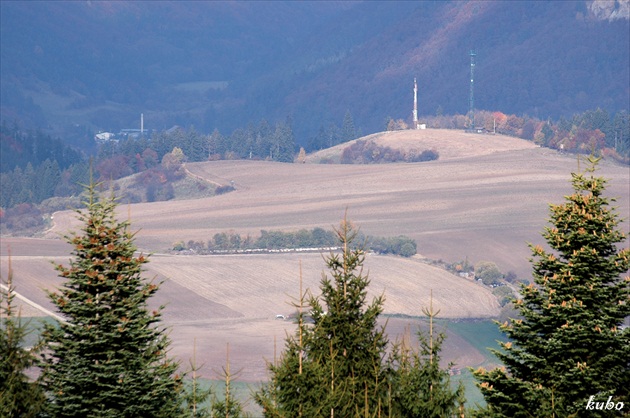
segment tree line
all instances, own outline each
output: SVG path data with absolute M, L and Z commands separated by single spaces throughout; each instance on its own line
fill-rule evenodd
M 340 161 L 343 164 L 364 164 L 381 163 L 404 162 L 420 162 L 437 160 L 440 154 L 435 150 L 426 150 L 420 151 L 417 149 L 412 149 L 405 152 L 399 149 L 394 149 L 388 146 L 384 146 L 377 144 L 372 140 L 358 140 L 343 149 Z
M 312 248 L 316 249 L 336 247 L 339 243 L 338 238 L 334 231 L 317 227 L 310 230 L 302 229 L 294 232 L 275 230 L 261 230 L 259 236 L 255 238 L 250 235 L 244 236 L 232 231 L 217 233 L 206 242 L 190 240 L 186 242 L 182 241 L 174 243 L 172 251 L 192 251 L 198 254 L 204 254 L 268 250 L 295 249 L 305 249 Z M 370 251 L 380 254 L 390 254 L 411 257 L 417 253 L 417 245 L 415 240 L 403 235 L 392 237 L 382 237 L 366 235 L 359 233 L 353 243 L 354 247 L 360 246 L 366 251 Z
M 462 416 L 499 418 L 592 416 L 611 417 L 626 415 L 630 404 L 630 329 L 622 324 L 630 314 L 630 282 L 626 276 L 630 269 L 630 249 L 619 247 L 627 238 L 610 198 L 604 197 L 606 179 L 594 175 L 597 160 L 591 157 L 587 170 L 572 175 L 573 192 L 562 203 L 550 205 L 550 226 L 542 233 L 546 247 L 531 244 L 534 283 L 520 285 L 519 295 L 511 301 L 519 316 L 498 325 L 506 338 L 494 352 L 504 365 L 490 370 L 479 368 L 473 373 L 487 405 L 466 406 L 462 385 L 452 387 L 448 371 L 439 364 L 444 334 L 435 333 L 432 325 L 437 312 L 431 305 L 423 310 L 431 325 L 428 333 L 418 333 L 419 348 L 412 349 L 408 340 L 391 341 L 377 321 L 382 312 L 385 294 L 367 301 L 368 276 L 364 273 L 365 250 L 351 244 L 357 239 L 357 229 L 345 218 L 335 231 L 341 251 L 325 257 L 327 273 L 322 276 L 319 296 L 301 289 L 293 304 L 299 312 L 294 333 L 286 337 L 282 357 L 267 364 L 271 378 L 252 396 L 266 417 L 439 417 Z M 29 349 L 24 347 L 25 326 L 15 308 L 11 268 L 0 294 L 0 415 L 8 417 L 246 417 L 240 402 L 229 395 L 230 372 L 226 368 L 226 399 L 204 404 L 210 393 L 199 389 L 194 361 L 187 375 L 176 360 L 168 356 L 169 335 L 161 324 L 161 309 L 150 309 L 147 302 L 161 287 L 141 274 L 150 257 L 137 253 L 129 222 L 115 219 L 116 199 L 99 194 L 94 183 L 88 184 L 83 210 L 77 210 L 82 229 L 64 237 L 73 247 L 70 264 L 54 266 L 65 282 L 61 288 L 46 292 L 64 321 L 45 325 L 39 342 Z M 42 372 L 36 380 L 29 379 L 26 372 L 35 365 Z M 187 388 L 183 383 L 192 373 L 192 384 Z
M 8 126 L 4 121 L 0 127 L 0 184 L 2 191 L 0 195 L 0 208 L 7 209 L 17 205 L 39 203 L 53 196 L 67 196 L 80 193 L 81 189 L 77 182 L 85 183 L 87 171 L 85 155 L 79 151 L 67 145 L 60 139 L 54 138 L 39 131 L 28 132 L 20 130 L 18 125 Z
M 561 118 L 557 121 L 543 120 L 528 116 L 507 115 L 498 111 L 489 111 L 481 110 L 475 111 L 474 118 L 475 127 L 483 130 L 488 133 L 496 133 L 513 136 L 532 141 L 541 146 L 574 153 L 589 154 L 593 153 L 603 155 L 608 158 L 612 158 L 624 164 L 630 164 L 630 116 L 627 110 L 622 110 L 611 116 L 605 109 L 588 110 L 580 114 L 576 114 L 571 118 Z M 435 116 L 428 116 L 424 118 L 430 128 L 456 129 L 470 129 L 472 121 L 471 115 L 442 115 L 438 108 Z M 395 123 L 390 120 L 388 130 L 406 129 L 406 124 L 402 121 Z

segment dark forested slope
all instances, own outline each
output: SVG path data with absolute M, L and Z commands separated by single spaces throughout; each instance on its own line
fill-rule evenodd
M 412 79 L 418 77 L 421 115 L 464 113 L 468 110 L 470 50 L 476 49 L 475 108 L 556 118 L 600 107 L 612 112 L 628 108 L 630 47 L 628 12 L 615 2 L 616 10 L 603 11 L 590 1 L 539 2 L 535 1 L 381 2 L 36 2 L 1 1 L 1 116 L 4 120 L 63 133 L 82 125 L 91 130 L 115 130 L 139 126 L 140 112 L 145 114 L 145 126 L 159 130 L 177 124 L 211 132 L 215 127 L 224 132 L 265 117 L 274 123 L 291 115 L 298 142 L 304 143 L 319 127 L 338 122 L 349 109 L 360 132 L 366 133 L 382 130 L 388 117 L 407 119 L 411 116 Z

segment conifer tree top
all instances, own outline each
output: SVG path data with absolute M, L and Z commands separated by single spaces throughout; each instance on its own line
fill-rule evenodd
M 630 315 L 630 249 L 621 247 L 628 235 L 618 228 L 622 221 L 610 205 L 613 200 L 604 196 L 606 180 L 595 175 L 598 159 L 589 158 L 586 172 L 572 174 L 573 193 L 565 197 L 564 203 L 550 205 L 551 225 L 542 232 L 548 248 L 538 245 L 530 245 L 533 255 L 533 283 L 520 287 L 521 297 L 513 302 L 521 317 L 502 324 L 500 328 L 511 340 L 501 344 L 503 350 L 495 352 L 507 369 L 488 372 L 480 369 L 475 373 L 490 409 L 498 416 L 517 417 L 550 413 L 550 408 L 562 413 L 583 414 L 590 396 L 624 402 L 630 407 L 630 329 L 622 327 L 624 319 Z
M 77 211 L 83 225 L 80 233 L 71 233 L 66 238 L 74 247 L 70 266 L 56 265 L 56 269 L 66 281 L 58 291 L 48 292 L 49 298 L 68 321 L 57 326 L 47 325 L 43 334 L 47 349 L 42 360 L 42 380 L 50 400 L 47 413 L 53 416 L 83 417 L 88 416 L 147 417 L 171 417 L 178 411 L 180 402 L 181 378 L 175 375 L 178 365 L 166 356 L 170 342 L 164 330 L 158 328 L 161 309 L 150 311 L 147 301 L 157 292 L 159 286 L 142 278 L 142 265 L 149 261 L 143 254 L 137 254 L 128 222 L 115 220 L 116 201 L 113 195 L 103 198 L 97 191 L 98 185 L 91 183 L 86 187 L 85 210 Z

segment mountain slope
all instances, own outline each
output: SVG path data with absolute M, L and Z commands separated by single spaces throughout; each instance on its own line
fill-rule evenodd
M 357 128 L 366 133 L 382 130 L 387 117 L 408 119 L 412 111 L 412 78 L 417 77 L 420 89 L 419 114 L 467 112 L 468 108 L 470 49 L 476 50 L 475 107 L 544 118 L 565 116 L 598 106 L 613 111 L 629 107 L 630 21 L 620 5 L 613 11 L 592 6 L 592 1 L 539 2 L 535 1 L 493 2 L 472 0 L 461 2 L 36 2 L 1 1 L 1 119 L 7 121 L 19 120 L 26 125 L 43 127 L 66 133 L 75 125 L 114 131 L 139 125 L 139 113 L 145 113 L 145 127 L 157 129 L 193 125 L 207 133 L 217 128 L 225 132 L 265 117 L 273 122 L 291 115 L 298 141 L 303 143 L 321 127 L 340 123 L 346 110 L 352 111 Z

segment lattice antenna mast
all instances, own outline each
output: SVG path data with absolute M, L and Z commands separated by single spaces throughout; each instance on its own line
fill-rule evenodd
M 473 130 L 475 129 L 474 106 L 474 78 L 475 58 L 476 54 L 474 50 L 470 50 L 470 84 L 469 107 L 469 111 L 471 119 L 471 129 Z

